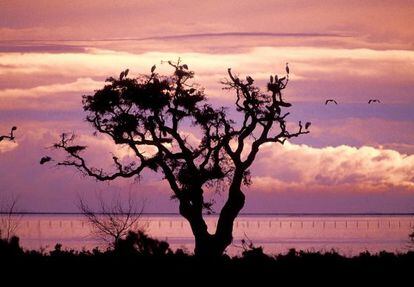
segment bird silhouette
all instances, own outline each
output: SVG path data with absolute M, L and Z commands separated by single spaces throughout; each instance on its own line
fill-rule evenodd
M 273 83 L 273 77 L 274 76 L 270 75 L 270 83 Z
M 77 145 L 73 146 L 69 146 L 65 148 L 67 152 L 74 154 L 76 154 L 85 149 L 86 149 L 86 146 L 82 146 Z
M 155 73 L 154 72 L 156 68 L 156 65 L 153 65 L 151 69 L 151 73 Z
M 368 104 L 375 103 L 381 103 L 380 100 L 376 99 L 370 99 L 368 102 Z
M 286 73 L 289 74 L 290 70 L 287 62 L 286 64 Z
M 311 122 L 306 122 L 305 127 L 305 129 L 307 129 L 311 126 Z
M 125 69 L 127 70 L 121 72 L 119 77 L 121 81 L 122 79 L 123 81 L 123 78 L 127 76 L 129 72 L 129 69 Z
M 0 136 L 0 142 L 5 139 L 14 140 L 15 136 L 14 138 L 14 131 L 18 129 L 16 128 L 18 127 L 14 126 L 11 128 L 10 135 L 8 136 L 6 135 Z
M 325 105 L 326 105 L 331 102 L 337 105 L 338 104 L 336 100 L 332 99 L 328 99 L 325 101 Z
M 187 64 L 183 64 L 182 67 L 187 70 L 188 70 L 188 68 Z
M 40 164 L 42 165 L 46 163 L 47 162 L 51 161 L 52 159 L 52 158 L 48 156 L 45 156 L 40 159 Z
M 246 79 L 249 85 L 252 85 L 254 81 L 252 77 L 248 76 L 246 76 Z

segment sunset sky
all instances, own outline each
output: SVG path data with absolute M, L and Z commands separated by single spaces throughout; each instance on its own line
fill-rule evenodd
M 172 71 L 160 61 L 182 59 L 196 74 L 195 80 L 204 87 L 209 100 L 216 106 L 232 106 L 235 96 L 222 88 L 220 81 L 225 78 L 229 67 L 241 77 L 252 76 L 257 84 L 264 88 L 270 74 L 283 74 L 286 61 L 291 68 L 291 80 L 283 98 L 293 104 L 289 121 L 293 124 L 300 120 L 312 122 L 311 133 L 285 144 L 265 146 L 252 169 L 253 185 L 245 190 L 248 198 L 243 212 L 362 212 L 414 212 L 414 2 L 409 0 L 375 1 L 332 0 L 328 1 L 207 1 L 113 1 L 66 1 L 17 0 L 0 2 L 0 134 L 6 134 L 14 124 L 18 127 L 15 142 L 0 142 L 0 194 L 4 197 L 18 194 L 22 211 L 62 212 L 77 211 L 76 204 L 79 197 L 93 198 L 97 193 L 109 194 L 133 192 L 137 199 L 145 201 L 145 212 L 177 212 L 177 202 L 169 200 L 171 193 L 159 175 L 147 172 L 139 182 L 121 180 L 111 183 L 98 183 L 71 169 L 40 165 L 39 160 L 43 155 L 56 154 L 50 148 L 61 132 L 77 132 L 80 141 L 93 148 L 88 153 L 88 159 L 97 166 L 110 167 L 112 152 L 127 157 L 128 151 L 114 147 L 107 138 L 93 136 L 82 109 L 81 97 L 103 86 L 105 78 L 117 75 L 128 67 L 132 76 L 149 72 L 151 66 L 156 63 L 158 72 L 167 73 Z M 338 105 L 323 105 L 327 98 L 337 99 Z M 368 99 L 380 99 L 382 103 L 368 105 Z M 221 195 L 208 193 L 212 197 L 220 204 Z

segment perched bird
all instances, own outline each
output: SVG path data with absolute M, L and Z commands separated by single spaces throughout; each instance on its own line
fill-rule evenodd
M 270 83 L 273 83 L 273 77 L 274 76 L 270 75 Z
M 370 99 L 368 102 L 368 104 L 375 103 L 381 103 L 380 100 L 376 99 Z
M 332 99 L 328 99 L 325 101 L 325 105 L 326 105 L 330 102 L 335 103 L 337 105 L 338 104 L 336 100 Z
M 183 64 L 182 67 L 187 70 L 188 70 L 188 66 L 185 64 Z
M 129 72 L 129 69 L 125 69 L 127 70 L 121 72 L 119 77 L 121 81 L 122 79 L 123 81 L 123 78 L 127 76 Z
M 151 73 L 155 73 L 154 72 L 156 68 L 156 65 L 153 65 L 151 69 Z
M 289 74 L 290 70 L 287 62 L 286 64 L 286 73 Z
M 246 79 L 249 85 L 252 85 L 254 81 L 252 77 L 248 76 L 246 76 Z
M 69 146 L 65 148 L 66 151 L 72 154 L 76 154 L 85 149 L 86 149 L 86 146 L 82 146 L 77 145 L 73 146 Z
M 45 156 L 40 159 L 40 164 L 42 165 L 46 163 L 47 162 L 51 161 L 52 159 L 52 158 L 48 156 Z
M 305 127 L 305 129 L 307 129 L 311 126 L 311 122 L 306 122 Z

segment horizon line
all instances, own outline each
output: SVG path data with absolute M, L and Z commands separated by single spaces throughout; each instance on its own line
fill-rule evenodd
M 300 212 L 277 212 L 267 213 L 249 212 L 244 213 L 240 213 L 239 216 L 248 216 L 252 215 L 263 216 L 277 215 L 282 216 L 371 216 L 414 216 L 414 212 L 338 212 L 334 213 L 330 212 L 322 212 L 316 213 L 310 212 L 306 213 Z M 11 212 L 13 213 L 5 212 L 0 212 L 0 215 L 85 215 L 81 212 Z M 166 213 L 158 212 L 145 212 L 141 213 L 130 213 L 134 215 L 156 215 L 173 216 L 173 215 L 182 216 L 178 213 L 172 212 L 164 212 Z M 220 216 L 219 212 L 214 214 L 203 214 L 206 216 Z M 97 212 L 94 214 L 101 215 L 109 214 L 109 213 Z M 125 215 L 129 213 L 114 213 L 114 214 L 119 215 Z

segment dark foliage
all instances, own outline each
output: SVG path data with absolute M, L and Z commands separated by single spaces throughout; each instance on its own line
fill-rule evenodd
M 176 283 L 193 285 L 189 282 L 207 283 L 214 286 L 218 282 L 231 282 L 246 285 L 253 280 L 255 284 L 267 284 L 271 282 L 288 283 L 292 285 L 299 283 L 328 283 L 333 286 L 342 283 L 364 282 L 372 284 L 375 282 L 390 283 L 394 286 L 410 278 L 414 264 L 414 251 L 403 254 L 396 254 L 384 252 L 374 255 L 366 252 L 354 257 L 344 257 L 334 251 L 325 253 L 290 250 L 287 254 L 273 256 L 265 255 L 260 247 L 245 251 L 242 257 L 231 257 L 225 256 L 206 259 L 189 255 L 181 250 L 173 252 L 168 248 L 168 243 L 150 238 L 144 234 L 136 233 L 131 233 L 124 241 L 118 250 L 101 251 L 97 249 L 90 251 L 82 251 L 66 250 L 58 243 L 50 253 L 35 251 L 23 251 L 19 244 L 19 240 L 15 237 L 9 240 L 0 240 L 0 267 L 4 274 L 25 274 L 25 276 L 13 276 L 14 284 L 28 278 L 35 279 L 42 283 L 48 282 L 56 284 L 63 281 L 75 283 L 86 279 L 95 283 L 100 282 L 107 283 L 115 281 L 119 284 L 138 280 L 137 284 L 164 282 L 170 284 Z

